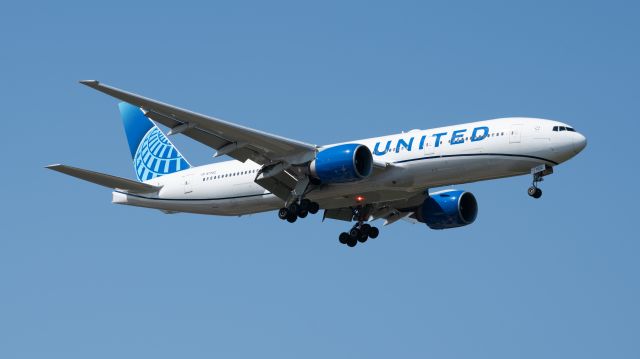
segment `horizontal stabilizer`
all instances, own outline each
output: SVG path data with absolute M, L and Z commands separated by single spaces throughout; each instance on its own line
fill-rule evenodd
M 47 168 L 62 173 L 87 181 L 103 186 L 117 190 L 120 190 L 132 193 L 150 193 L 159 191 L 161 187 L 154 186 L 120 177 L 110 175 L 79 168 L 58 164 L 50 165 L 45 167 Z

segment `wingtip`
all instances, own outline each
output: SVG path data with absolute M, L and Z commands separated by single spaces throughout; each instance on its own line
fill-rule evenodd
M 59 167 L 63 165 L 60 164 L 52 164 L 45 166 L 45 168 L 50 169 L 54 169 Z
M 80 80 L 79 83 L 90 87 L 94 87 L 100 84 L 101 83 L 97 80 Z

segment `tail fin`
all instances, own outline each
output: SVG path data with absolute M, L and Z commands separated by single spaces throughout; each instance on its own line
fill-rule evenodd
M 132 157 L 137 178 L 140 182 L 164 175 L 187 169 L 191 167 L 181 154 L 158 127 L 149 119 L 144 114 L 141 109 L 126 102 L 120 102 L 119 108 Z

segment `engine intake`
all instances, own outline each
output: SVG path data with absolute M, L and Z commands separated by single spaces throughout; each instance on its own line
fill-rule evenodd
M 478 209 L 477 201 L 472 193 L 458 190 L 453 190 L 432 195 L 424 201 L 422 205 L 416 210 L 416 219 L 425 224 L 432 229 L 444 229 L 460 227 L 473 223 L 477 217 Z
M 315 160 L 310 163 L 310 174 L 324 183 L 341 183 L 357 181 L 366 178 L 371 174 L 373 166 L 373 158 L 371 152 L 368 147 L 360 144 L 344 144 L 327 148 L 318 153 Z

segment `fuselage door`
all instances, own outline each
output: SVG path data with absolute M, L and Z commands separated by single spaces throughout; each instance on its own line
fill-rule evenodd
M 184 190 L 184 194 L 187 194 L 193 192 L 192 181 L 192 179 L 193 175 L 185 175 L 187 176 L 183 176 Z
M 520 143 L 521 139 L 522 125 L 518 124 L 516 125 L 512 125 L 511 127 L 509 141 L 511 143 Z

